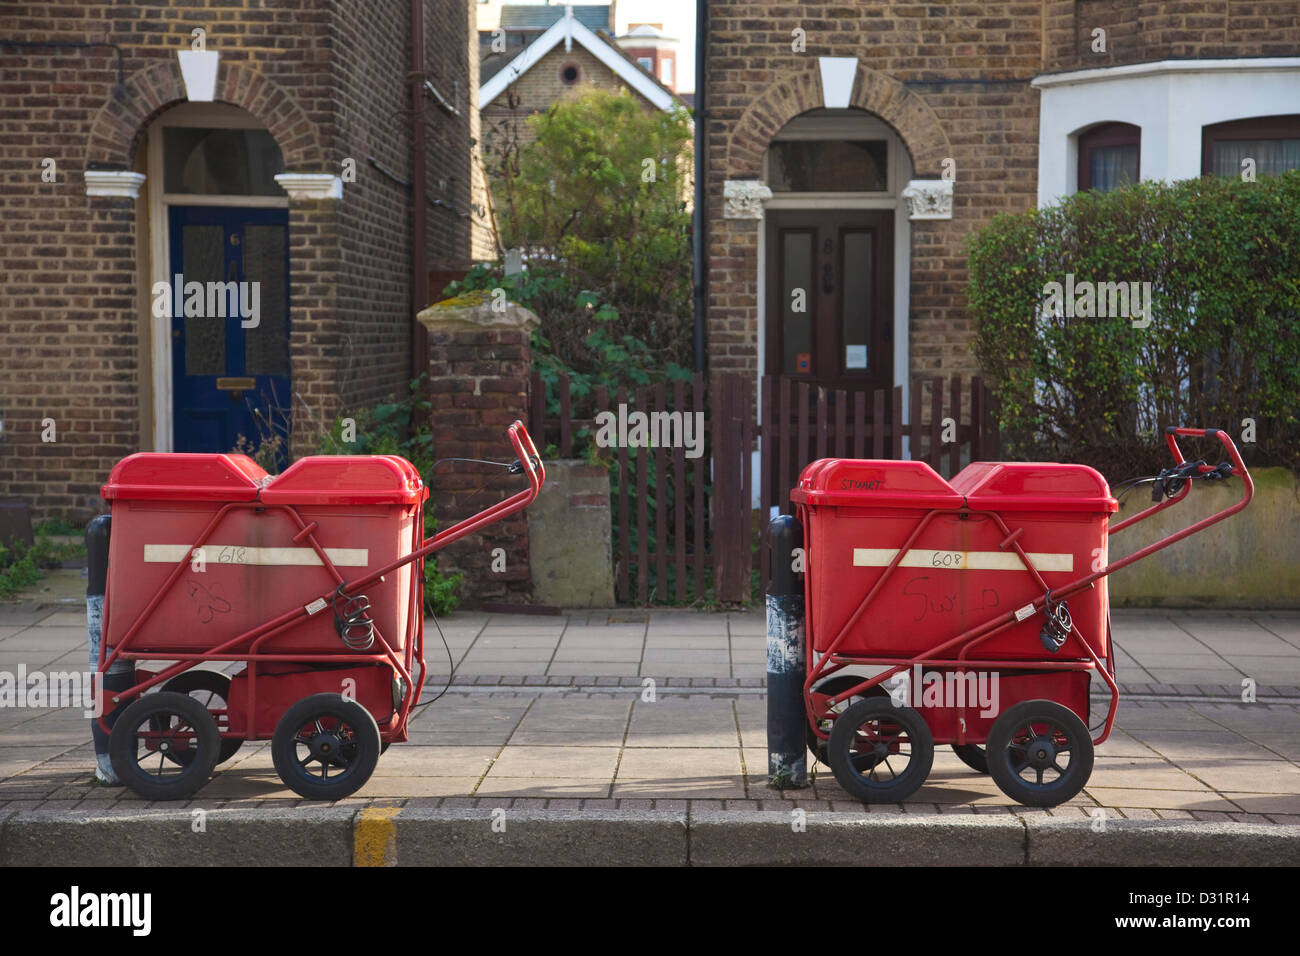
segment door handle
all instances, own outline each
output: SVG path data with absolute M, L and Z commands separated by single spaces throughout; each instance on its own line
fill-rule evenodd
M 828 263 L 823 266 L 823 292 L 828 293 L 833 292 L 833 276 L 832 265 Z

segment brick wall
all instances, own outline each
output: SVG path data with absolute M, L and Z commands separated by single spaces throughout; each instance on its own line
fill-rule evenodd
M 1223 2 L 1126 2 L 1122 0 L 1014 0 L 987 4 L 809 3 L 798 6 L 724 2 L 710 4 L 708 123 L 709 300 L 706 325 L 710 366 L 713 371 L 758 371 L 758 221 L 723 218 L 723 182 L 761 178 L 762 158 L 773 135 L 796 115 L 823 105 L 817 62 L 820 56 L 857 57 L 860 63 L 851 103 L 883 118 L 897 131 L 912 157 L 916 178 L 938 178 L 943 157 L 956 160 L 953 219 L 911 222 L 910 330 L 912 374 L 977 372 L 968 344 L 974 331 L 966 310 L 966 237 L 998 212 L 1030 209 L 1036 204 L 1038 95 L 1028 84 L 1038 73 L 1171 57 L 1294 55 L 1300 45 L 1300 20 L 1295 3 L 1280 0 L 1231 6 Z M 1089 52 L 1093 25 L 1107 29 L 1109 54 L 1099 57 Z M 792 30 L 806 31 L 806 51 L 791 50 Z
M 410 189 L 394 182 L 370 164 L 370 158 L 408 181 L 411 175 L 409 87 L 403 70 L 410 65 L 410 14 L 406 3 L 340 4 L 336 8 L 333 82 L 339 135 L 327 157 L 329 171 L 338 172 L 345 157 L 356 161 L 356 182 L 345 184 L 343 202 L 320 204 L 337 206 L 339 280 L 337 287 L 338 330 L 327 347 L 329 360 L 338 364 L 337 393 L 323 418 L 332 419 L 340 404 L 350 408 L 373 404 L 403 387 L 410 374 L 410 309 L 418 306 L 411 301 Z
M 722 218 L 724 181 L 761 178 L 762 159 L 773 135 L 793 117 L 823 105 L 817 62 L 820 56 L 851 56 L 860 59 L 852 104 L 880 116 L 898 132 L 911 156 L 916 178 L 937 178 L 944 157 L 956 160 L 957 178 L 953 221 L 911 221 L 911 372 L 970 373 L 976 366 L 967 346 L 971 330 L 964 309 L 964 236 L 999 211 L 1029 208 L 1035 203 L 1037 95 L 1027 85 L 1040 66 L 1039 3 L 1023 2 L 980 6 L 883 4 L 806 4 L 795 10 L 777 7 L 765 16 L 744 2 L 711 4 L 709 63 L 708 181 L 710 293 L 707 327 L 710 363 L 713 371 L 758 371 L 758 221 Z M 806 31 L 806 52 L 791 51 L 792 30 Z
M 1047 22 L 1047 69 L 1054 71 L 1170 59 L 1293 56 L 1300 45 L 1300 8 L 1291 0 L 1172 2 L 1146 0 L 1050 0 Z M 1105 51 L 1094 50 L 1094 29 L 1105 30 Z
M 114 43 L 121 49 L 124 89 L 117 94 L 118 62 L 112 49 L 0 49 L 0 257 L 7 284 L 0 305 L 0 407 L 5 434 L 0 446 L 0 494 L 29 498 L 38 516 L 84 517 L 101 507 L 97 492 L 113 463 L 130 452 L 152 447 L 148 283 L 148 182 L 137 200 L 86 197 L 82 173 L 91 163 L 146 172 L 143 144 L 151 121 L 184 98 L 175 51 L 189 48 L 192 28 L 206 28 L 208 48 L 221 52 L 217 100 L 238 105 L 262 121 L 279 143 L 288 171 L 341 173 L 344 158 L 356 159 L 356 181 L 345 185 L 343 199 L 290 203 L 291 368 L 295 393 L 322 423 L 343 405 L 370 404 L 404 387 L 410 372 L 411 268 L 410 190 L 371 168 L 369 156 L 403 179 L 410 179 L 409 4 L 403 0 L 337 4 L 314 0 L 267 0 L 255 3 L 197 0 L 183 4 L 101 2 L 79 4 L 7 3 L 0 7 L 0 37 L 11 40 Z M 453 117 L 427 102 L 429 194 L 464 214 L 472 211 L 470 148 L 477 92 L 473 4 L 465 0 L 425 0 L 428 78 L 461 114 Z M 486 223 L 428 209 L 430 262 L 465 259 L 485 248 Z M 46 156 L 57 162 L 58 182 L 41 183 L 41 162 Z M 41 442 L 42 420 L 54 418 L 58 441 Z
M 483 161 L 482 131 L 483 127 L 481 114 L 477 108 L 481 47 L 477 41 L 479 25 L 478 20 L 480 3 L 468 3 L 467 8 L 467 20 L 469 60 L 469 74 L 473 87 L 468 99 L 471 105 L 469 134 L 473 142 L 470 174 L 470 210 L 473 217 L 473 226 L 470 255 L 473 260 L 484 260 L 496 258 L 497 246 L 490 210 L 489 187 Z M 441 290 L 430 287 L 431 298 L 436 301 Z
M 506 431 L 515 420 L 527 418 L 528 377 L 532 362 L 527 328 L 439 328 L 434 325 L 429 331 L 432 433 L 439 458 L 456 457 L 509 462 L 514 455 Z M 531 592 L 527 514 L 516 514 L 448 546 L 437 554 L 438 567 L 446 573 L 462 573 L 461 598 L 471 606 L 488 602 L 529 603 Z M 440 532 L 526 487 L 524 479 L 495 467 L 450 461 L 437 471 L 429 482 Z M 493 570 L 495 549 L 504 551 L 504 570 Z

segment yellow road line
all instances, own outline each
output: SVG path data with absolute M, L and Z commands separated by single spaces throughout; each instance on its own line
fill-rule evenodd
M 379 867 L 396 865 L 396 828 L 393 819 L 401 810 L 397 807 L 362 808 L 354 825 L 354 867 Z

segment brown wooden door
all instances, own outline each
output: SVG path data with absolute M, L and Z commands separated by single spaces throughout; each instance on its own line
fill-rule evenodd
M 767 216 L 766 353 L 766 374 L 787 376 L 831 389 L 858 390 L 893 387 L 893 211 L 848 211 L 770 211 Z

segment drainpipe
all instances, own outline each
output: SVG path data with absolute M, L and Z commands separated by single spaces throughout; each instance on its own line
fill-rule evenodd
M 694 167 L 695 171 L 693 233 L 694 303 L 694 334 L 695 372 L 705 372 L 705 315 L 708 299 L 707 252 L 706 247 L 708 239 L 706 199 L 707 165 L 705 161 L 705 124 L 707 115 L 705 62 L 708 45 L 706 36 L 708 27 L 707 0 L 697 0 L 696 35 Z
M 427 191 L 426 138 L 423 103 L 425 75 L 425 50 L 423 6 L 425 0 L 411 0 L 411 65 L 410 84 L 412 119 L 411 137 L 412 147 L 412 275 L 411 350 L 411 377 L 417 377 L 427 370 L 428 358 L 427 332 L 415 316 L 429 304 L 427 250 L 427 216 L 426 203 Z

